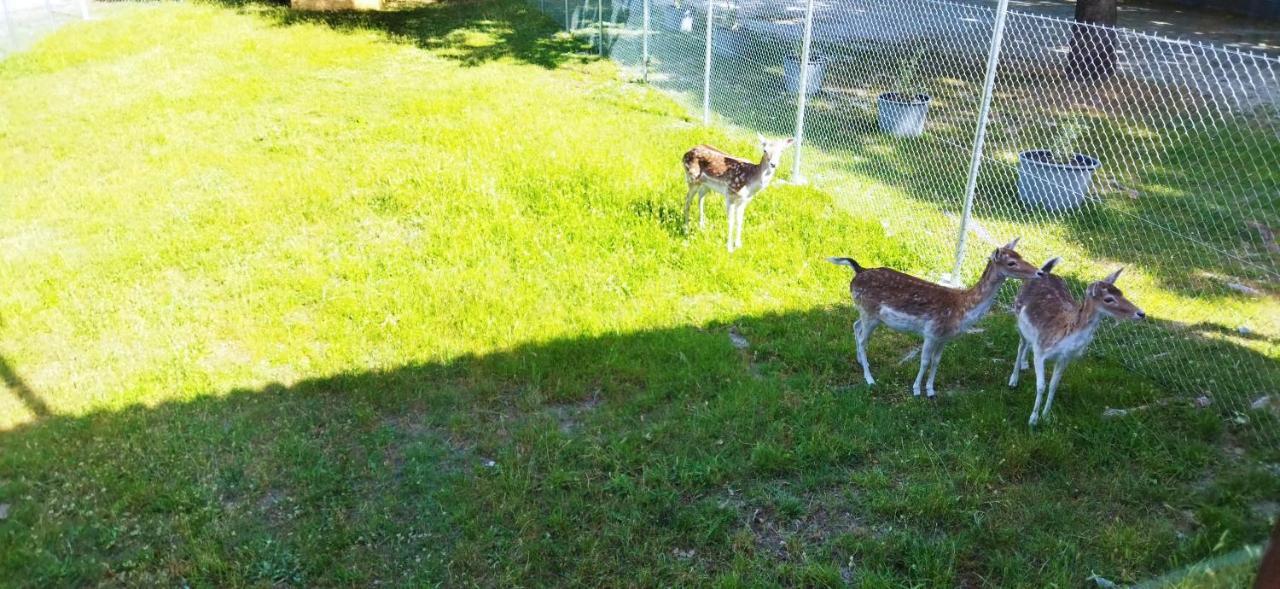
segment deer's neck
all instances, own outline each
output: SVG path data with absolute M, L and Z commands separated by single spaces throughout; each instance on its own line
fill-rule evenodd
M 970 326 L 987 313 L 993 304 L 1000 287 L 1005 279 L 997 269 L 993 260 L 988 262 L 978 282 L 972 287 L 964 291 L 961 297 L 962 309 L 962 329 Z
M 1069 331 L 1065 336 L 1069 338 L 1073 336 L 1079 339 L 1082 346 L 1088 344 L 1092 339 L 1102 317 L 1101 308 L 1090 298 L 1086 297 L 1070 326 Z
M 774 177 L 777 166 L 777 162 L 771 159 L 768 152 L 763 154 L 756 171 L 762 188 L 768 185 Z

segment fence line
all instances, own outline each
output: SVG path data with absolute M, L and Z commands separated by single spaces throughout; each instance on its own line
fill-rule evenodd
M 90 20 L 89 0 L 0 0 L 0 18 L 4 21 L 0 33 L 0 57 L 10 52 L 19 50 L 45 33 L 72 19 Z
M 701 111 L 704 124 L 724 124 L 797 139 L 792 178 L 805 178 L 863 214 L 876 217 L 888 235 L 909 232 L 921 259 L 919 270 L 957 283 L 976 274 L 983 258 L 963 255 L 971 237 L 993 244 L 1021 234 L 1029 259 L 1063 256 L 1061 270 L 1077 291 L 1121 265 L 1128 268 L 1119 285 L 1156 320 L 1107 326 L 1090 353 L 1112 357 L 1167 390 L 1167 402 L 1214 406 L 1226 427 L 1263 447 L 1280 447 L 1280 310 L 1280 249 L 1274 234 L 1280 231 L 1280 57 L 1021 12 L 948 0 L 611 0 L 608 23 L 600 0 L 543 8 L 575 34 L 591 38 L 629 73 Z

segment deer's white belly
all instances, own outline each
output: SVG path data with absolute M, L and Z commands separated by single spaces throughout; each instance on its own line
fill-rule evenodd
M 729 190 L 729 183 L 723 179 L 709 176 L 704 174 L 701 178 L 701 183 L 712 190 L 722 194 L 728 194 Z
M 912 315 L 898 311 L 890 307 L 882 306 L 879 313 L 881 321 L 887 326 L 894 330 L 919 333 L 923 332 L 928 322 L 925 318 Z
M 1082 330 L 1070 334 L 1051 348 L 1048 355 L 1057 358 L 1073 359 L 1081 355 L 1091 342 L 1093 335 L 1093 330 Z

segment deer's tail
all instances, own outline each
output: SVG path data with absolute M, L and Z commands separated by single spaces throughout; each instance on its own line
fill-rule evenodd
M 855 274 L 864 270 L 864 268 L 853 259 L 846 257 L 830 257 L 826 259 L 832 263 L 838 265 L 842 265 L 850 267 L 854 270 Z

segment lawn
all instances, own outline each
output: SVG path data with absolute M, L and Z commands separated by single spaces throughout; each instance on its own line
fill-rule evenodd
M 1016 334 L 1002 311 L 946 351 L 938 379 L 946 398 L 931 404 L 909 398 L 914 339 L 881 331 L 870 346 L 877 387 L 864 386 L 853 361 L 847 271 L 823 262 L 827 255 L 855 255 L 862 263 L 936 274 L 939 249 L 818 188 L 777 184 L 747 214 L 743 250 L 724 253 L 722 212 L 712 205 L 708 231 L 682 231 L 680 153 L 700 141 L 750 153 L 753 134 L 730 127 L 702 128 L 676 101 L 649 87 L 621 82 L 615 65 L 595 59 L 518 0 L 443 1 L 364 17 L 306 18 L 266 5 L 122 4 L 100 21 L 69 26 L 0 66 L 0 379 L 0 506 L 0 586 L 650 585 L 1079 586 L 1093 573 L 1118 582 L 1139 581 L 1264 539 L 1280 485 L 1274 453 L 1218 414 L 1175 401 L 1122 419 L 1101 419 L 1104 408 L 1137 406 L 1168 398 L 1161 385 L 1100 354 L 1068 371 L 1049 426 L 1027 430 L 1031 391 L 1005 389 Z

